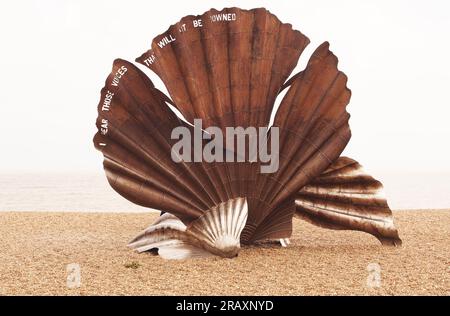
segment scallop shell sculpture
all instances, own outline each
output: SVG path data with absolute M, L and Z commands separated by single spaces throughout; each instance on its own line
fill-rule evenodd
M 346 110 L 352 92 L 346 87 L 347 77 L 337 67 L 338 61 L 326 41 L 315 50 L 304 70 L 291 76 L 301 54 L 310 41 L 307 37 L 263 8 L 248 10 L 230 8 L 220 11 L 210 10 L 199 16 L 186 16 L 152 41 L 151 48 L 135 60 L 157 74 L 166 86 L 171 98 L 156 88 L 150 79 L 135 64 L 117 58 L 101 92 L 94 145 L 104 156 L 104 167 L 109 183 L 119 194 L 139 205 L 164 211 L 163 216 L 130 242 L 130 246 L 140 252 L 154 250 L 166 258 L 184 258 L 212 255 L 235 257 L 242 245 L 264 240 L 279 240 L 283 246 L 289 245 L 293 215 L 325 228 L 359 230 L 372 234 L 384 244 L 397 245 L 401 244 L 390 210 L 382 193 L 382 184 L 363 171 L 358 162 L 340 155 L 350 139 L 349 116 Z M 178 127 L 185 128 L 193 134 L 201 132 L 202 145 L 208 145 L 208 128 L 219 128 L 225 135 L 226 127 L 266 127 L 269 131 L 266 135 L 268 144 L 273 141 L 273 129 L 279 128 L 278 169 L 270 174 L 260 172 L 263 163 L 257 160 L 227 162 L 215 161 L 174 161 L 170 153 L 177 140 L 172 139 L 172 131 Z M 288 89 L 275 115 L 273 124 L 269 125 L 276 98 L 283 89 Z M 221 152 L 234 155 L 238 148 L 223 146 Z M 192 125 L 196 119 L 202 119 L 202 131 Z M 185 119 L 176 115 L 169 105 L 175 107 Z

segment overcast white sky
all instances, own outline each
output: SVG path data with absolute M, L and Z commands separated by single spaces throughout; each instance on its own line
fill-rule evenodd
M 202 13 L 212 7 L 219 9 L 230 6 L 248 8 L 264 6 L 285 22 L 289 22 L 312 40 L 304 55 L 300 67 L 304 66 L 308 57 L 321 42 L 328 40 L 333 51 L 340 59 L 340 67 L 349 77 L 348 84 L 353 93 L 348 109 L 351 114 L 352 140 L 344 153 L 358 160 L 371 170 L 450 171 L 450 126 L 448 122 L 450 114 L 449 94 L 450 86 L 450 10 L 448 1 L 222 1 L 69 1 L 55 0 L 51 1 L 10 1 L 0 4 L 0 171 L 97 171 L 101 169 L 102 155 L 94 149 L 91 141 L 95 131 L 96 108 L 104 81 L 115 58 L 120 57 L 131 61 L 149 48 L 152 38 L 185 15 Z

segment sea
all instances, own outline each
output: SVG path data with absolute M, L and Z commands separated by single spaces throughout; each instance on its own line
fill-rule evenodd
M 9 173 L 0 174 L 0 211 L 52 211 L 75 212 L 149 212 L 154 210 L 138 206 L 122 197 L 110 187 L 103 172 L 96 173 L 92 172 L 81 172 L 77 173 Z M 395 210 L 426 209 L 450 209 L 450 172 L 446 173 L 380 172 L 375 177 L 383 182 L 390 207 Z

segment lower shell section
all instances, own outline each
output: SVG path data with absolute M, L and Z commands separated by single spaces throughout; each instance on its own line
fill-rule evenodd
M 195 257 L 203 257 L 213 255 L 230 258 L 237 256 L 240 249 L 240 235 L 247 221 L 248 211 L 247 203 L 245 198 L 236 198 L 220 204 L 210 209 L 188 226 L 184 225 L 178 218 L 171 214 L 165 213 L 153 224 L 130 242 L 129 246 L 134 249 L 140 252 L 156 249 L 158 250 L 158 254 L 167 259 L 183 259 Z

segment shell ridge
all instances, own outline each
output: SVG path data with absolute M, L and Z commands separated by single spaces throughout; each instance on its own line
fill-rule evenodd
M 399 245 L 401 242 L 394 224 L 392 213 L 385 199 L 379 195 L 383 190 L 382 186 L 375 190 L 367 190 L 363 187 L 358 187 L 354 191 L 360 191 L 349 197 L 344 193 L 320 190 L 322 184 L 318 184 L 310 184 L 311 187 L 317 186 L 317 193 L 315 193 L 314 199 L 311 199 L 311 194 L 306 191 L 304 196 L 304 189 L 300 190 L 296 198 L 295 202 L 297 210 L 296 215 L 305 220 L 315 225 L 326 228 L 359 230 L 373 235 L 377 238 L 384 244 Z M 323 174 L 323 178 L 329 177 L 329 170 L 342 170 L 351 175 L 353 169 L 363 171 L 361 165 L 352 159 L 344 157 L 340 157 L 331 168 L 327 169 L 328 173 Z M 349 185 L 352 186 L 351 176 L 346 178 L 350 180 Z M 336 177 L 336 175 L 330 175 L 330 177 Z M 357 201 L 364 201 L 360 203 Z
M 242 198 L 238 198 L 236 199 L 231 199 L 213 207 L 206 212 L 187 227 L 186 232 L 193 235 L 198 239 L 206 242 L 205 246 L 209 251 L 226 256 L 235 256 L 240 248 L 239 236 L 245 225 L 245 221 L 241 220 L 235 228 L 237 228 L 235 235 L 230 235 L 229 230 L 227 226 L 229 221 L 225 218 L 231 214 L 236 213 L 236 217 L 244 219 L 248 211 L 245 203 L 236 203 L 236 200 L 246 200 Z
M 173 179 L 177 179 L 185 188 L 192 188 L 192 183 L 190 186 L 182 179 L 177 176 L 176 169 L 167 168 L 167 164 L 162 163 L 157 157 L 155 157 L 141 144 L 139 144 L 131 138 L 126 135 L 120 128 L 115 128 L 114 122 L 110 122 L 110 135 L 114 135 L 116 133 L 121 136 L 120 141 L 116 138 L 108 138 L 117 143 L 121 146 L 128 152 L 140 153 L 142 155 L 136 155 L 136 157 L 141 157 L 138 159 L 146 158 L 147 163 L 150 163 L 153 167 L 153 168 L 157 167 L 155 172 L 160 172 L 164 175 L 168 176 Z M 183 164 L 188 173 L 192 174 L 192 170 L 187 165 Z M 201 185 L 202 185 L 200 181 L 196 181 Z
M 313 110 L 310 116 L 311 120 L 307 123 L 306 127 L 302 128 L 301 132 L 302 136 L 305 135 L 306 138 L 309 133 L 309 130 L 313 124 L 313 121 L 317 121 L 317 118 L 313 119 L 318 110 L 321 106 L 324 99 L 330 89 L 335 83 L 338 77 L 339 71 L 337 72 L 331 83 L 328 84 L 321 94 L 317 104 L 313 105 Z M 316 51 L 312 56 L 310 60 L 309 65 L 318 65 L 313 62 L 316 58 L 316 55 L 321 53 L 325 46 L 328 53 L 332 54 L 328 49 L 328 44 L 322 44 Z M 285 176 L 285 173 L 290 171 L 290 174 L 294 174 L 296 170 L 289 170 L 289 168 L 283 168 L 277 172 L 280 179 L 286 179 L 290 178 L 289 174 Z M 289 161 L 298 155 L 295 153 L 301 151 L 304 146 L 301 145 L 302 142 L 298 142 L 295 148 L 296 152 L 292 153 Z M 291 116 L 291 112 L 295 105 L 290 105 L 289 110 L 287 117 Z M 305 73 L 312 72 L 315 70 L 307 67 L 305 70 Z M 311 92 L 311 87 L 314 85 L 312 84 L 307 86 L 309 87 L 307 95 Z M 275 195 L 281 190 L 279 189 L 274 193 L 270 193 L 271 197 Z M 301 163 L 298 163 L 296 168 L 299 169 L 303 167 Z M 280 149 L 281 152 L 285 148 L 286 144 L 283 144 Z M 296 95 L 298 95 L 300 89 L 296 90 Z M 297 100 L 297 104 L 303 105 L 301 104 L 303 103 Z M 323 156 L 319 147 L 319 154 Z M 303 162 L 309 160 L 304 158 Z M 305 100 L 307 100 L 308 96 L 305 96 Z M 328 157 L 325 157 L 328 161 Z M 330 164 L 333 161 L 329 161 Z M 317 77 L 317 74 L 314 76 Z
M 199 200 L 194 201 L 194 200 L 186 197 L 188 192 L 182 191 L 182 192 L 170 190 L 171 186 L 167 183 L 162 183 L 161 181 L 157 181 L 153 180 L 144 174 L 142 171 L 138 170 L 132 169 L 122 162 L 114 160 L 105 156 L 105 163 L 111 161 L 114 167 L 105 165 L 105 168 L 112 169 L 112 168 L 119 172 L 128 176 L 128 177 L 136 179 L 137 182 L 144 184 L 148 184 L 160 190 L 165 193 L 170 195 L 174 198 L 181 202 L 187 203 L 193 208 L 197 208 L 197 209 L 202 207 L 202 202 Z

